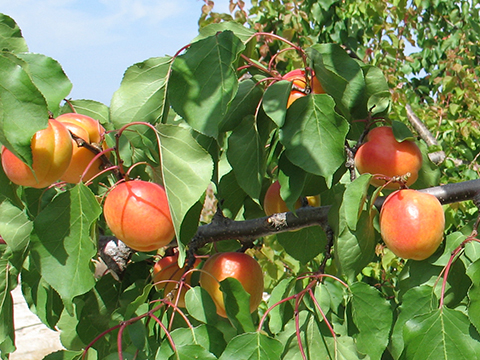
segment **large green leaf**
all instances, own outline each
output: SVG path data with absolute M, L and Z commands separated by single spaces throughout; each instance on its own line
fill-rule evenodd
M 470 301 L 468 309 L 468 315 L 470 320 L 474 325 L 479 332 L 480 330 L 480 287 L 479 283 L 480 279 L 480 260 L 477 260 L 468 267 L 466 272 L 472 281 L 472 285 L 468 291 L 468 296 Z
M 303 264 L 305 264 L 314 258 L 324 250 L 327 243 L 326 234 L 320 226 L 310 226 L 310 227 L 288 232 L 281 233 L 277 234 L 277 238 L 280 243 L 288 254 Z
M 47 56 L 40 54 L 26 53 L 16 55 L 20 58 L 27 64 L 26 70 L 34 83 L 44 96 L 48 104 L 48 108 L 52 113 L 57 114 L 62 100 L 68 96 L 72 88 L 72 84 L 64 72 L 60 64 L 55 60 Z
M 92 259 L 96 252 L 96 247 L 91 237 L 92 225 L 97 219 L 101 213 L 100 205 L 92 192 L 82 184 L 80 184 L 58 195 L 37 217 L 34 222 L 34 229 L 37 237 L 31 240 L 31 251 L 35 264 L 42 276 L 60 295 L 66 306 L 70 304 L 75 296 L 86 293 L 95 285 L 92 264 Z
M 12 253 L 9 257 L 11 264 L 20 271 L 24 262 L 26 255 L 31 233 L 33 228 L 33 223 L 28 218 L 26 213 L 12 204 L 8 201 L 5 201 L 0 204 L 0 234 L 8 245 Z
M 432 287 L 428 286 L 418 286 L 409 290 L 403 295 L 401 304 L 398 309 L 399 313 L 395 322 L 391 336 L 391 341 L 389 347 L 390 352 L 394 359 L 399 359 L 404 347 L 403 334 L 403 329 L 406 322 L 415 316 L 428 313 L 432 310 L 432 306 L 438 305 L 438 302 L 434 296 Z
M 284 125 L 287 109 L 287 103 L 292 87 L 292 83 L 288 81 L 278 81 L 268 87 L 265 92 L 262 102 L 262 107 L 265 112 L 275 123 L 278 127 L 282 127 Z
M 244 289 L 241 283 L 236 278 L 226 278 L 220 282 L 220 290 L 222 291 L 224 300 L 226 314 L 234 327 L 236 328 L 238 333 L 254 331 L 254 326 L 250 312 L 250 295 Z
M 306 96 L 298 99 L 288 109 L 284 126 L 279 131 L 280 140 L 284 146 L 288 158 L 292 163 L 310 173 L 326 177 L 332 176 L 335 172 L 345 161 L 345 152 L 344 148 L 346 135 L 349 128 L 347 121 L 335 111 L 335 104 L 330 96 L 322 94 Z
M 233 64 L 244 47 L 243 43 L 230 31 L 225 31 L 191 44 L 185 54 L 178 56 L 173 63 L 171 77 L 169 82 L 168 93 L 169 100 L 174 110 L 181 116 L 196 130 L 208 136 L 218 137 L 220 124 L 227 113 L 230 103 L 238 90 L 238 81 Z
M 0 50 L 6 51 L 17 52 L 15 53 L 29 51 L 25 40 L 23 37 L 20 29 L 14 20 L 10 17 L 4 14 L 0 14 Z
M 254 199 L 258 199 L 262 188 L 262 183 L 264 176 L 266 167 L 265 148 L 265 144 L 260 134 L 254 117 L 250 116 L 245 118 L 242 122 L 231 134 L 228 141 L 227 158 L 232 167 L 239 185 L 248 195 Z
M 281 342 L 262 333 L 258 332 L 250 332 L 248 333 L 241 334 L 235 337 L 230 341 L 219 359 L 222 360 L 264 360 L 279 359 L 283 351 L 283 346 Z
M 30 144 L 33 135 L 38 131 L 47 127 L 49 117 L 47 104 L 45 99 L 32 80 L 26 71 L 19 65 L 23 61 L 10 55 L 0 54 L 0 142 L 4 145 L 26 163 L 31 165 L 32 159 Z
M 374 255 L 376 242 L 373 224 L 373 219 L 376 210 L 373 208 L 368 208 L 364 207 L 364 199 L 367 193 L 370 178 L 368 175 L 359 177 L 353 182 L 346 185 L 337 185 L 334 190 L 335 194 L 335 200 L 331 210 L 329 212 L 329 222 L 332 227 L 334 235 L 335 261 L 340 273 L 344 275 L 347 279 L 352 280 L 372 259 Z
M 414 317 L 407 321 L 404 328 L 404 333 L 405 349 L 401 359 L 418 360 L 476 359 L 480 351 L 479 335 L 467 317 L 463 312 L 445 307 L 442 308 L 434 310 L 428 313 Z
M 172 61 L 171 57 L 155 57 L 133 65 L 128 68 L 125 73 L 119 89 L 114 94 L 111 101 L 110 110 L 111 120 L 117 129 L 131 122 L 147 122 L 152 124 L 156 124 L 161 120 L 165 110 L 166 104 L 167 81 Z
M 389 303 L 378 290 L 363 282 L 358 282 L 351 285 L 350 289 L 352 293 L 352 312 L 353 320 L 359 333 L 352 335 L 356 340 L 358 350 L 363 353 L 368 354 L 372 360 L 381 358 L 389 341 L 389 337 L 393 320 L 393 316 L 391 307 Z
M 335 99 L 336 104 L 344 116 L 348 119 L 359 119 L 364 118 L 367 114 L 367 99 L 365 95 L 366 87 L 364 76 L 359 63 L 350 57 L 340 45 L 336 44 L 317 44 L 307 49 L 307 53 L 312 60 L 314 65 L 315 73 L 325 91 Z
M 211 180 L 213 169 L 213 164 L 212 159 L 208 152 L 199 145 L 192 135 L 190 130 L 181 126 L 159 124 L 157 125 L 161 146 L 161 153 L 162 175 L 169 203 L 176 234 L 181 243 L 187 243 L 190 239 L 182 239 L 181 227 L 185 217 L 190 208 L 195 205 L 200 198 L 205 192 Z M 198 227 L 198 216 L 194 223 L 189 226 Z

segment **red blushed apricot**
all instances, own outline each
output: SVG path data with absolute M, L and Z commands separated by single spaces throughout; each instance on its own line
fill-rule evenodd
M 185 267 L 180 268 L 178 265 L 178 253 L 172 256 L 168 256 L 161 259 L 156 262 L 153 269 L 153 282 L 158 290 L 164 289 L 164 295 L 168 294 L 178 285 L 177 283 L 181 278 L 185 271 Z M 185 295 L 189 288 L 187 285 L 183 286 L 178 298 L 177 306 L 185 308 Z M 185 283 L 189 285 L 191 284 L 191 272 L 185 278 Z M 201 262 L 201 259 L 197 259 L 192 267 L 196 268 Z M 164 280 L 173 280 L 168 282 Z
M 422 154 L 418 146 L 414 141 L 406 140 L 398 142 L 395 138 L 391 127 L 385 126 L 381 126 L 373 129 L 369 132 L 365 143 L 361 145 L 355 155 L 355 165 L 360 174 L 367 173 L 374 175 L 382 175 L 388 177 L 402 177 L 408 175 L 406 185 L 410 186 L 417 180 L 419 171 L 422 165 Z M 378 187 L 386 183 L 384 180 L 372 179 L 372 184 Z M 399 189 L 399 183 L 391 183 L 385 188 L 394 189 Z
M 69 131 L 59 122 L 50 118 L 47 128 L 39 131 L 32 138 L 31 145 L 33 162 L 31 168 L 23 162 L 10 151 L 6 148 L 2 146 L 2 165 L 6 175 L 14 184 L 38 188 L 43 188 L 48 186 L 59 180 L 70 164 L 72 153 L 72 141 Z
M 150 182 L 139 180 L 133 180 L 124 182 L 119 184 L 107 194 L 104 205 L 104 216 L 107 224 L 113 234 L 131 248 L 137 251 L 141 251 L 146 252 L 156 250 L 170 243 L 175 234 L 167 198 L 164 188 L 157 184 Z
M 226 252 L 212 255 L 204 264 L 202 273 L 200 275 L 200 286 L 208 292 L 216 305 L 218 316 L 227 317 L 222 290 L 221 292 L 219 282 L 229 277 L 237 279 L 242 285 L 245 291 L 250 294 L 250 313 L 256 310 L 261 302 L 264 288 L 264 282 L 263 273 L 261 268 L 257 261 L 247 254 L 238 252 Z
M 394 192 L 388 196 L 383 205 L 380 214 L 380 223 L 381 235 L 387 247 L 396 255 L 404 259 L 423 260 L 432 255 L 437 249 L 442 241 L 443 237 L 445 222 L 444 212 L 441 204 L 435 196 L 418 191 L 409 189 L 402 189 Z

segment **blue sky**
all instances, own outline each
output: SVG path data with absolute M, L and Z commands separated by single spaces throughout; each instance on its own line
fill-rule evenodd
M 20 27 L 29 47 L 30 52 L 40 53 L 52 57 L 60 63 L 73 84 L 73 88 L 70 96 L 74 99 L 92 99 L 109 105 L 113 92 L 118 89 L 124 72 L 129 66 L 152 57 L 168 55 L 174 55 L 178 49 L 189 43 L 198 33 L 198 19 L 204 2 L 200 0 L 0 0 L 0 12 L 12 17 Z M 215 12 L 228 12 L 229 0 L 215 0 Z

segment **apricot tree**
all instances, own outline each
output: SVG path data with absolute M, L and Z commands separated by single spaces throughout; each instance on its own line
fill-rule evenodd
M 85 147 L 94 154 L 89 166 L 102 158 L 102 170 L 91 178 L 71 184 L 60 180 L 42 188 L 17 185 L 0 169 L 0 267 L 0 350 L 3 360 L 15 349 L 11 290 L 19 284 L 30 309 L 49 327 L 59 331 L 64 350 L 48 355 L 46 359 L 402 359 L 474 359 L 480 351 L 478 304 L 479 261 L 478 214 L 480 183 L 476 169 L 464 163 L 461 140 L 477 150 L 473 123 L 463 125 L 463 141 L 452 135 L 461 123 L 455 116 L 472 112 L 475 106 L 470 99 L 449 119 L 440 87 L 434 95 L 420 87 L 403 92 L 386 66 L 392 58 L 382 62 L 377 48 L 370 54 L 365 48 L 376 23 L 386 28 L 401 17 L 413 16 L 409 7 L 421 8 L 421 15 L 443 20 L 436 25 L 452 25 L 441 16 L 455 16 L 450 1 L 433 10 L 428 4 L 377 2 L 349 2 L 301 2 L 279 12 L 279 2 L 265 2 L 251 9 L 253 14 L 269 3 L 274 14 L 290 14 L 291 23 L 265 22 L 264 26 L 245 26 L 208 12 L 198 36 L 172 56 L 152 58 L 129 67 L 109 106 L 89 100 L 67 99 L 72 85 L 58 62 L 42 54 L 30 54 L 16 22 L 0 14 L 0 73 L 0 143 L 35 170 L 31 138 L 63 113 L 79 113 L 96 119 L 105 130 L 105 146 L 91 146 L 71 132 L 77 146 Z M 424 260 L 402 259 L 382 241 L 379 215 L 393 183 L 435 196 L 445 213 L 443 240 Z M 396 141 L 416 142 L 424 157 L 415 183 L 408 183 L 409 174 L 358 173 L 353 158 L 371 130 L 384 125 L 391 126 Z M 160 225 L 168 234 L 166 242 L 143 251 L 133 250 L 117 237 L 127 223 L 130 236 L 150 234 L 166 204 L 171 217 Z M 213 279 L 214 270 L 201 268 L 215 254 L 244 253 L 256 265 L 242 269 L 241 276 Z M 263 200 L 269 186 L 277 181 L 288 211 L 265 216 Z M 329 34 L 291 32 L 308 9 Z M 183 276 L 157 277 L 159 260 L 174 256 Z M 135 184 L 150 184 L 166 193 L 151 202 L 129 190 Z M 103 204 L 116 189 L 127 188 L 124 204 L 117 196 L 107 211 L 120 219 L 120 231 L 110 224 Z M 421 239 L 444 218 L 430 216 L 409 233 Z M 365 29 L 353 28 L 344 42 L 346 18 L 340 9 L 363 12 L 370 17 L 349 19 Z M 218 291 L 214 300 L 200 279 L 221 290 L 226 317 L 217 315 Z M 133 219 L 143 208 L 127 216 L 127 209 L 139 199 L 153 208 L 142 218 Z M 297 86 L 283 76 L 294 69 L 302 69 L 306 79 Z M 444 112 L 437 126 L 422 119 L 435 108 Z M 239 1 L 231 6 L 241 8 L 237 20 L 253 23 Z M 457 40 L 470 55 L 473 47 L 456 31 Z M 241 286 L 251 275 L 251 284 L 264 287 L 248 292 Z M 310 206 L 307 197 L 320 194 L 321 206 Z M 326 93 L 312 93 L 313 75 Z M 378 18 L 387 9 L 393 15 L 390 23 Z M 477 9 L 461 3 L 474 19 Z M 292 91 L 302 94 L 287 107 Z M 452 159 L 439 158 L 431 155 L 444 151 Z M 394 32 L 390 30 L 391 42 L 387 50 L 394 48 Z M 408 230 L 402 221 L 394 232 Z M 462 70 L 477 75 L 477 67 Z M 389 216 L 389 224 L 395 223 L 395 214 Z M 262 271 L 248 271 L 258 264 Z M 412 102 L 420 93 L 422 102 Z M 256 297 L 252 307 L 249 292 Z

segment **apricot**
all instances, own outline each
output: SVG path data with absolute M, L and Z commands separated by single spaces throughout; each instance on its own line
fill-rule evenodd
M 269 186 L 265 194 L 263 206 L 266 215 L 270 216 L 276 213 L 288 212 L 289 210 L 285 201 L 281 198 L 280 191 L 281 186 L 278 180 Z M 314 196 L 306 196 L 309 206 L 316 207 L 320 206 L 320 198 L 319 194 Z M 298 199 L 295 204 L 295 209 L 301 208 L 302 204 L 300 199 Z
M 71 114 L 63 114 L 57 118 L 70 132 L 90 144 L 94 144 L 98 145 L 102 142 L 105 135 L 105 130 L 101 124 L 96 120 L 84 115 L 73 113 Z M 92 161 L 96 154 L 86 147 L 78 146 L 78 143 L 72 139 L 73 148 L 72 155 L 72 159 L 70 165 L 62 176 L 61 180 L 70 183 L 77 183 L 82 180 L 82 176 L 88 166 Z M 102 160 L 96 159 L 94 163 L 90 165 L 87 172 L 84 177 L 85 180 L 89 180 L 99 173 L 102 169 Z M 106 144 L 103 142 L 103 148 L 106 148 Z
M 389 178 L 407 176 L 406 185 L 410 186 L 417 180 L 419 171 L 422 165 L 422 154 L 418 146 L 414 141 L 406 140 L 399 142 L 394 137 L 392 128 L 387 126 L 382 126 L 371 129 L 366 138 L 366 142 L 360 146 L 355 155 L 355 166 L 360 174 L 367 173 L 374 175 L 382 175 Z M 385 184 L 384 180 L 373 178 L 371 182 L 373 185 L 378 187 Z M 389 189 L 397 189 L 401 186 L 398 183 L 392 182 L 385 187 Z
M 297 99 L 306 95 L 307 82 L 304 69 L 296 69 L 289 72 L 282 77 L 283 80 L 292 81 L 292 90 L 288 99 L 287 104 L 287 109 Z M 313 75 L 310 79 L 311 93 L 316 94 L 321 94 L 326 93 L 317 78 Z
M 104 205 L 104 216 L 108 226 L 116 237 L 121 240 L 128 246 L 134 250 L 146 252 L 156 250 L 170 243 L 175 234 L 167 197 L 164 188 L 158 184 L 141 180 L 124 181 L 116 186 L 107 194 Z
M 162 258 L 155 263 L 153 269 L 153 282 L 158 290 L 164 289 L 164 295 L 169 294 L 178 284 L 185 271 L 185 267 L 180 268 L 178 265 L 178 252 L 172 256 L 167 256 Z M 184 308 L 185 306 L 185 295 L 189 288 L 188 286 L 184 285 L 181 290 L 178 296 L 177 306 Z M 185 278 L 185 283 L 189 285 L 191 284 L 191 273 L 188 273 Z M 195 262 L 193 267 L 197 267 L 202 261 L 198 258 Z M 168 282 L 164 280 L 173 280 Z M 174 299 L 174 304 L 177 299 Z
M 442 206 L 438 199 L 433 195 L 410 189 L 403 189 L 396 191 L 389 195 L 383 204 L 379 217 L 380 224 L 381 236 L 388 248 L 396 255 L 404 259 L 423 260 L 431 256 L 437 249 L 442 241 L 445 224 L 445 218 Z
M 6 175 L 14 184 L 38 188 L 43 188 L 49 186 L 61 178 L 68 167 L 70 163 L 72 155 L 72 142 L 70 134 L 63 124 L 50 118 L 47 128 L 36 132 L 31 141 L 32 158 L 33 160 L 31 168 L 5 147 L 2 147 L 2 165 Z
M 247 254 L 238 252 L 225 252 L 212 255 L 205 263 L 203 267 L 203 271 L 200 275 L 200 286 L 207 291 L 212 298 L 217 308 L 217 314 L 223 317 L 227 317 L 223 295 L 219 282 L 229 277 L 237 279 L 242 285 L 245 291 L 250 294 L 250 314 L 257 309 L 262 300 L 264 285 L 264 281 L 262 269 L 256 260 Z

